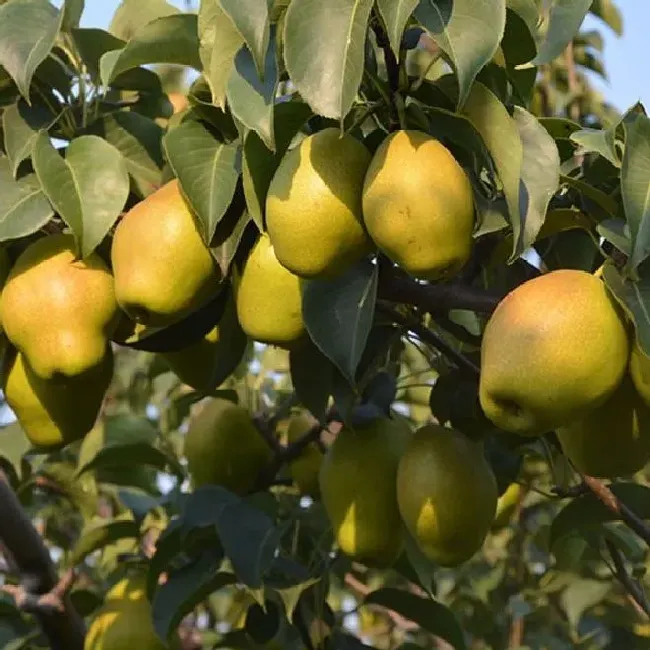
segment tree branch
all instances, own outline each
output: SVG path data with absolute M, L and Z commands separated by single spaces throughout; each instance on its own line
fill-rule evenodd
M 59 581 L 48 551 L 42 539 L 27 516 L 9 483 L 5 474 L 0 471 L 0 521 L 2 525 L 0 536 L 9 563 L 19 574 L 20 586 L 13 586 L 13 593 L 17 606 L 27 605 L 26 610 L 34 613 L 53 650 L 83 650 L 85 634 L 85 625 L 82 618 L 75 611 L 67 594 L 69 576 L 64 576 Z
M 381 18 L 376 10 L 373 10 L 375 15 L 371 25 L 376 37 L 377 45 L 382 49 L 383 53 L 390 93 L 390 107 L 391 119 L 390 130 L 394 131 L 400 128 L 400 124 L 399 113 L 397 105 L 397 97 L 399 90 L 399 63 L 391 47 L 389 39 L 383 25 Z
M 475 376 L 479 375 L 480 371 L 479 367 L 473 362 L 458 351 L 437 334 L 420 323 L 401 314 L 393 308 L 382 305 L 380 302 L 377 306 L 377 311 L 382 313 L 400 326 L 413 332 L 424 342 L 434 347 L 456 364 L 460 370 L 463 370 Z
M 639 583 L 633 579 L 626 569 L 623 554 L 610 540 L 606 540 L 606 545 L 614 566 L 614 575 L 619 581 L 628 593 L 636 608 L 639 612 L 650 618 L 650 605 L 643 589 Z

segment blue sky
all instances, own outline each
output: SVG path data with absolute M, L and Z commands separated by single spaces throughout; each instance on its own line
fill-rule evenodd
M 624 19 L 624 36 L 619 38 L 607 28 L 601 29 L 606 42 L 605 53 L 605 62 L 610 78 L 608 82 L 594 81 L 609 101 L 620 110 L 624 110 L 640 99 L 650 111 L 650 39 L 648 35 L 648 25 L 650 25 L 650 0 L 618 0 L 618 4 L 623 11 Z M 86 8 L 82 21 L 82 26 L 106 28 L 120 0 L 86 0 Z M 588 17 L 584 28 L 600 27 L 598 20 Z M 180 7 L 184 6 L 183 0 L 172 0 L 172 3 Z

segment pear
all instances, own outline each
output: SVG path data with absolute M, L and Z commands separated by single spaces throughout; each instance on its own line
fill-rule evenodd
M 25 357 L 33 372 L 43 379 L 60 379 L 76 377 L 97 368 L 103 361 L 108 340 L 118 323 L 118 309 L 115 297 L 113 277 L 104 261 L 95 252 L 83 260 L 77 259 L 74 238 L 68 234 L 56 234 L 41 238 L 28 246 L 18 258 L 10 272 L 0 298 L 1 319 L 4 331 L 10 341 Z
M 222 398 L 215 398 L 207 402 L 195 416 L 191 419 L 184 443 L 184 454 L 187 460 L 189 474 L 195 488 L 210 484 L 223 486 L 233 492 L 244 495 L 253 489 L 261 472 L 271 460 L 272 452 L 253 422 L 247 410 L 241 406 Z
M 179 321 L 205 304 L 221 290 L 221 272 L 201 236 L 196 218 L 181 193 L 178 182 L 175 178 L 133 207 L 117 225 L 112 244 L 111 257 L 115 279 L 115 291 L 118 303 L 130 318 L 146 326 L 163 327 Z
M 418 278 L 436 280 L 453 276 L 465 265 L 471 253 L 474 222 L 474 204 L 471 184 L 466 174 L 451 153 L 439 141 L 425 133 L 411 130 L 403 130 L 392 133 L 384 140 L 375 153 L 366 175 L 363 190 L 363 217 L 367 230 L 377 247 L 409 274 Z
M 650 358 L 645 355 L 637 340 L 635 340 L 632 346 L 629 365 L 629 369 L 632 380 L 637 391 L 646 404 L 650 407 Z
M 564 453 L 581 473 L 602 478 L 613 478 L 632 475 L 643 468 L 650 459 L 650 409 L 636 390 L 630 374 L 626 374 L 621 383 L 607 401 L 575 422 L 557 429 L 557 435 Z
M 147 597 L 145 576 L 142 574 L 125 578 L 116 583 L 107 593 L 103 604 L 95 614 L 88 629 L 83 650 L 126 650 L 131 648 L 141 650 L 165 650 L 169 647 L 154 631 L 151 605 Z
M 227 300 L 223 314 L 218 324 L 198 341 L 180 350 L 161 353 L 160 356 L 183 383 L 202 393 L 208 393 L 218 387 L 235 369 L 241 361 L 247 346 L 248 340 L 237 319 L 235 301 L 231 294 Z
M 398 464 L 410 435 L 401 423 L 383 417 L 353 428 L 344 426 L 326 453 L 321 466 L 319 477 L 321 500 L 332 525 L 335 538 L 341 550 L 352 559 L 376 567 L 387 567 L 392 565 L 402 552 L 404 540 L 403 529 L 398 508 L 395 483 L 397 476 Z
M 460 432 L 430 423 L 414 433 L 400 462 L 397 478 L 397 498 L 402 519 L 425 556 L 441 566 L 452 567 L 467 561 L 480 549 L 495 517 L 498 495 L 496 479 L 484 455 L 481 443 L 473 441 Z
M 316 498 L 320 497 L 319 474 L 323 459 L 323 453 L 317 441 L 313 441 L 302 450 L 299 456 L 289 463 L 289 473 L 301 494 Z M 318 425 L 318 420 L 307 411 L 303 410 L 292 415 L 289 421 L 287 432 L 288 443 L 292 443 L 299 439 L 313 428 Z
M 481 349 L 480 403 L 486 415 L 497 427 L 517 434 L 535 436 L 577 420 L 607 400 L 621 382 L 628 363 L 629 346 L 625 323 L 605 284 L 599 279 L 584 271 L 561 269 L 538 277 L 521 284 L 503 299 L 489 320 L 484 332 Z
M 305 278 L 334 277 L 343 273 L 371 251 L 372 245 L 363 227 L 361 199 L 363 180 L 372 156 L 363 144 L 350 135 L 341 135 L 338 128 L 328 128 L 305 138 L 298 146 L 286 153 L 274 175 L 269 187 L 266 203 L 266 226 L 278 260 L 292 273 Z
M 255 244 L 245 264 L 240 278 L 235 287 L 237 312 L 238 319 L 244 332 L 251 338 L 257 341 L 282 347 L 287 347 L 301 339 L 305 331 L 302 313 L 301 279 L 289 271 L 277 261 L 272 241 L 267 234 L 262 234 Z
M 56 449 L 83 438 L 95 425 L 106 392 L 111 382 L 113 371 L 113 353 L 107 345 L 102 363 L 91 371 L 79 376 L 63 381 L 44 380 L 34 373 L 21 353 L 12 348 L 7 351 L 3 359 L 2 387 L 7 403 L 14 412 L 27 438 L 35 447 L 45 449 Z

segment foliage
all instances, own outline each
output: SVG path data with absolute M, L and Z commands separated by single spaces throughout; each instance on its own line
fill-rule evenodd
M 0 246 L 13 262 L 33 239 L 69 230 L 82 257 L 96 252 L 109 262 L 110 239 L 125 213 L 175 176 L 200 225 L 200 231 L 231 290 L 265 220 L 266 194 L 285 151 L 310 134 L 335 126 L 375 150 L 389 133 L 403 127 L 427 132 L 445 144 L 471 177 L 477 216 L 472 259 L 452 283 L 415 283 L 374 253 L 337 280 L 307 282 L 302 294 L 307 337 L 289 351 L 248 341 L 209 394 L 246 407 L 274 454 L 251 492 L 239 495 L 214 484 L 192 490 L 182 447 L 189 420 L 200 414 L 206 395 L 179 381 L 163 357 L 197 342 L 218 323 L 225 308 L 219 297 L 175 325 L 143 333 L 118 329 L 112 339 L 116 370 L 97 423 L 84 439 L 48 453 L 32 449 L 6 408 L 0 446 L 2 468 L 62 574 L 76 569 L 70 596 L 75 609 L 90 621 L 107 590 L 135 567 L 146 567 L 155 632 L 183 648 L 507 648 L 649 648 L 645 574 L 650 557 L 643 542 L 650 474 L 613 482 L 612 493 L 637 517 L 611 513 L 560 452 L 555 434 L 524 440 L 496 430 L 479 409 L 476 372 L 486 317 L 503 295 L 532 276 L 563 267 L 594 271 L 606 263 L 603 278 L 633 324 L 641 347 L 650 356 L 650 200 L 650 121 L 640 103 L 619 116 L 589 83 L 593 75 L 605 76 L 601 33 L 579 29 L 588 10 L 622 34 L 621 16 L 612 0 L 543 2 L 536 0 L 201 0 L 196 11 L 180 11 L 163 0 L 123 0 L 108 30 L 79 27 L 84 0 L 65 0 L 60 10 L 46 0 L 8 0 L 0 4 Z M 343 424 L 352 425 L 388 413 L 413 429 L 429 422 L 450 424 L 469 437 L 482 439 L 501 494 L 515 481 L 523 486 L 473 558 L 456 569 L 436 567 L 409 537 L 399 560 L 388 570 L 358 563 L 339 552 L 321 501 L 300 495 L 289 468 L 305 449 L 327 449 Z M 8 593 L 0 594 L 0 648 L 47 648 L 37 620 Z M 287 424 L 296 406 L 308 409 L 320 423 L 296 440 L 287 441 Z M 10 562 L 0 567 L 9 585 L 25 579 Z M 177 111 L 169 100 L 181 90 L 188 101 Z

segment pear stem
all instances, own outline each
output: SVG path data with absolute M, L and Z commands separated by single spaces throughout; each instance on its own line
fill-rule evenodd
M 3 553 L 10 569 L 20 577 L 20 585 L 5 586 L 3 590 L 13 596 L 18 607 L 35 615 L 53 650 L 83 650 L 85 635 L 85 624 L 74 608 L 67 594 L 74 578 L 74 572 L 68 572 L 58 579 L 48 550 L 39 534 L 23 509 L 5 474 L 0 470 L 0 522 L 4 522 L 1 534 Z

